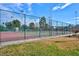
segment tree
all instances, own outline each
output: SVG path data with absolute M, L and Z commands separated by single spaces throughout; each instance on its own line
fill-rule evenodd
M 49 30 L 49 25 L 47 24 L 45 24 L 45 30 Z
M 19 29 L 21 24 L 19 20 L 15 19 L 17 20 L 13 20 L 12 22 L 12 26 L 17 32 Z
M 8 29 L 15 30 L 13 29 L 18 30 L 19 29 L 21 24 L 20 25 L 20 21 L 16 19 L 17 20 L 15 20 L 8 22 L 5 23 L 7 29 Z
M 29 28 L 33 30 L 35 29 L 35 25 L 32 21 L 29 25 Z
M 6 28 L 2 25 L 0 25 L 0 31 L 4 31 L 5 29 Z
M 41 29 L 44 30 L 45 30 L 46 24 L 47 26 L 46 22 L 46 18 L 44 17 L 45 16 L 41 17 L 39 24 Z
M 27 29 L 29 27 L 27 25 L 23 24 L 20 29 L 23 31 Z
M 6 22 L 5 24 L 7 29 L 12 29 L 13 27 L 12 28 L 12 23 L 10 22 Z
M 19 28 L 21 24 L 19 20 L 15 19 L 17 20 L 13 20 L 12 22 L 12 26 L 15 28 L 18 27 Z

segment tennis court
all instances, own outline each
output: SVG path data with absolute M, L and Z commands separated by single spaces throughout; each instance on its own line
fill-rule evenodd
M 73 32 L 71 30 L 73 26 L 72 24 L 62 22 L 58 21 L 52 20 L 48 17 L 39 17 L 32 15 L 28 15 L 24 14 L 11 11 L 5 10 L 0 9 L 0 41 L 2 42 L 13 41 L 20 40 L 24 40 L 38 38 L 43 37 L 56 36 L 68 34 L 71 34 Z
M 22 32 L 0 32 L 1 36 L 1 42 L 10 41 L 21 40 L 28 39 L 32 39 L 40 37 L 43 37 L 50 36 L 49 33 L 50 35 L 49 31 L 43 31 L 41 34 L 41 31 L 39 35 L 39 31 L 37 32 L 38 31 L 34 32 L 26 32 L 25 34 Z M 58 32 L 54 31 L 52 32 L 52 36 L 63 35 L 62 32 Z M 64 36 L 66 34 L 70 34 L 70 32 L 66 32 L 65 34 L 64 32 Z

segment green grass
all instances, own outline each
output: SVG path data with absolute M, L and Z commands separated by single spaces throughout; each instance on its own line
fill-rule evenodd
M 59 48 L 57 44 L 65 43 L 63 42 L 56 42 L 45 40 L 47 41 L 41 40 L 43 41 L 38 41 L 25 43 L 16 45 L 11 45 L 1 48 L 0 49 L 0 55 L 3 56 L 1 55 L 7 56 L 5 55 L 10 56 L 79 56 L 79 47 L 75 46 L 77 47 L 74 49 L 69 48 L 67 49 L 63 49 Z M 73 46 L 73 48 L 74 48 L 74 47 Z

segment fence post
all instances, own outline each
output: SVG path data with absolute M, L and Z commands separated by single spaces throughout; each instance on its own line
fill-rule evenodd
M 62 36 L 64 34 L 63 23 L 62 21 Z
M 26 27 L 25 29 L 26 21 L 26 15 L 24 13 L 24 39 L 26 39 Z
M 39 20 L 39 37 L 41 37 L 40 32 L 41 32 L 40 27 L 40 17 Z
M 0 10 L 0 26 L 1 24 L 1 8 Z M 0 33 L 0 46 L 1 44 L 1 31 Z
M 56 21 L 56 35 L 58 35 L 58 21 Z
M 49 36 L 52 36 L 52 20 L 49 16 Z

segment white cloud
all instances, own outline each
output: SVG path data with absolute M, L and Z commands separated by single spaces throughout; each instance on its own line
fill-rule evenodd
M 61 9 L 60 10 L 65 8 L 72 4 L 73 3 L 67 3 L 62 6 L 58 6 L 60 5 L 53 7 L 53 11 L 57 10 Z
M 6 7 L 4 3 L 4 5 L 2 4 L 0 4 L 0 9 L 11 11 L 20 12 L 22 9 L 23 11 L 22 4 L 20 3 L 13 3 L 15 4 L 10 4 L 9 7 Z
M 16 5 L 19 11 L 23 10 L 22 5 L 24 4 L 20 3 L 16 3 L 15 5 Z
M 66 3 L 66 4 L 60 7 L 60 9 L 63 9 L 67 7 L 73 3 Z
M 27 3 L 27 6 L 28 6 L 28 12 L 26 12 L 26 10 L 25 9 L 23 9 L 23 6 L 24 4 L 23 3 L 16 3 L 13 5 L 17 7 L 17 10 L 15 9 L 17 11 L 19 12 L 23 11 L 24 14 L 26 14 L 27 13 L 29 15 L 32 14 L 32 7 L 31 6 L 32 6 L 32 3 Z M 26 5 L 26 4 L 25 5 Z
M 55 10 L 56 10 L 60 8 L 60 6 L 56 6 L 52 9 Z
M 5 6 L 0 4 L 0 9 L 7 10 L 11 10 L 9 8 L 5 7 Z
M 28 7 L 28 13 L 26 14 L 31 15 L 32 13 L 32 3 L 27 3 Z
M 76 18 L 71 18 L 73 19 L 76 20 L 74 19 L 79 19 L 79 17 L 74 17 Z
M 28 11 L 32 11 L 32 3 L 28 3 L 27 6 L 28 4 Z
M 17 8 L 13 8 L 16 12 L 20 12 L 21 14 L 21 12 L 25 14 L 26 12 L 23 8 L 23 3 L 14 3 L 14 6 Z

